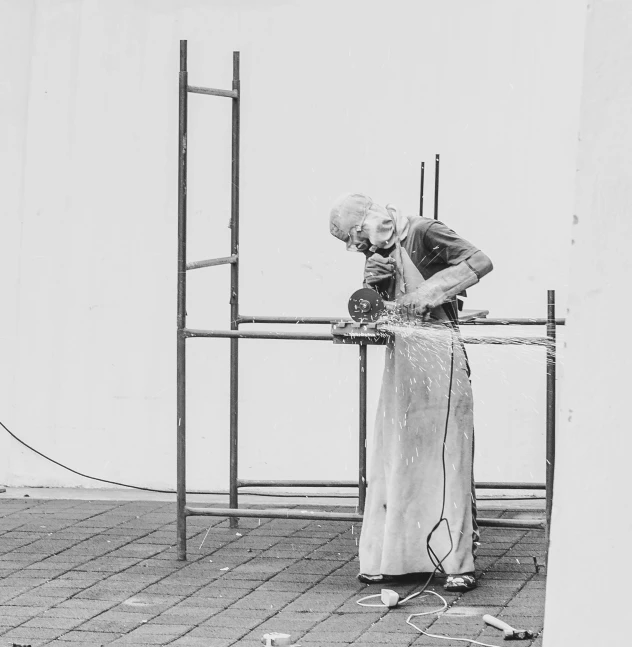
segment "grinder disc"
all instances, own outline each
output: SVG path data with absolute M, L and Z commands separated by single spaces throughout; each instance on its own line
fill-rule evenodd
M 368 323 L 376 321 L 384 311 L 384 302 L 381 296 L 375 290 L 368 288 L 362 288 L 353 293 L 349 300 L 348 307 L 349 314 L 354 321 L 362 323 Z

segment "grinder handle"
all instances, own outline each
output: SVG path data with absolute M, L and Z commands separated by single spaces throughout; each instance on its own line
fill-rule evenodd
M 502 621 L 486 613 L 483 617 L 484 622 L 491 626 L 503 631 L 511 633 L 515 631 L 513 627 Z

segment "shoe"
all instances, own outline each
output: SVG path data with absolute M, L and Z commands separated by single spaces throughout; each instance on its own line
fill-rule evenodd
M 385 581 L 384 575 L 367 575 L 361 573 L 357 575 L 357 578 L 360 582 L 368 584 L 377 583 L 381 583 Z
M 448 575 L 446 582 L 444 584 L 444 590 L 450 592 L 464 592 L 474 590 L 477 586 L 476 579 L 474 573 L 465 573 L 467 574 Z

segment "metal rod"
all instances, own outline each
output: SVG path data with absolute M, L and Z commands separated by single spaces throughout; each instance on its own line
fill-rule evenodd
M 240 61 L 239 52 L 233 52 L 233 75 L 232 88 L 235 95 L 232 102 L 232 152 L 231 175 L 231 255 L 236 256 L 236 262 L 231 265 L 231 292 L 230 296 L 231 314 L 231 331 L 237 331 L 239 326 L 239 217 L 240 155 Z M 229 504 L 230 508 L 238 508 L 238 398 L 239 376 L 239 355 L 238 336 L 231 338 L 230 347 L 230 467 Z M 231 519 L 230 527 L 237 527 L 237 520 Z
M 366 479 L 367 449 L 367 344 L 360 344 L 359 347 L 359 462 L 358 511 L 363 515 L 365 506 L 367 484 Z
M 187 515 L 194 516 L 248 517 L 253 518 L 290 519 L 329 520 L 362 522 L 362 515 L 357 513 L 336 513 L 317 510 L 283 509 L 284 508 L 268 509 L 246 509 L 242 508 L 238 510 L 229 508 L 193 507 L 186 507 Z
M 240 315 L 239 319 L 239 323 L 276 324 L 317 324 L 330 325 L 336 323 L 353 321 L 349 318 L 341 317 L 316 317 L 268 316 L 264 315 L 258 316 Z
M 547 336 L 549 340 L 546 356 L 546 383 L 547 387 L 546 410 L 546 511 L 547 533 L 547 557 L 548 550 L 552 512 L 554 485 L 555 451 L 556 417 L 556 344 L 555 307 L 555 290 L 547 290 Z
M 358 481 L 338 481 L 316 480 L 250 480 L 238 479 L 238 487 L 322 487 L 358 487 Z
M 544 346 L 548 346 L 550 342 L 547 337 L 507 337 L 509 338 L 485 336 L 487 337 L 469 337 L 465 336 L 462 338 L 465 344 L 479 344 L 502 345 L 521 345 Z
M 544 490 L 547 485 L 540 483 L 516 482 L 476 482 L 476 489 L 514 489 L 537 490 Z
M 285 509 L 281 508 L 271 509 L 243 509 L 200 507 L 193 507 L 187 506 L 186 511 L 187 516 L 215 516 L 233 518 L 238 517 L 284 519 L 300 519 L 313 520 L 362 522 L 363 515 L 356 513 L 340 513 L 315 510 Z M 543 529 L 546 521 L 537 519 L 495 519 L 481 518 L 477 520 L 479 526 L 527 529 Z
M 352 321 L 349 317 L 344 317 L 279 316 L 267 315 L 240 315 L 238 323 L 266 324 L 321 324 L 325 325 L 329 324 Z M 546 325 L 548 319 L 542 318 L 483 318 L 465 321 L 459 321 L 459 326 L 474 325 L 501 325 L 505 326 L 516 325 L 521 326 L 542 325 Z M 556 318 L 556 325 L 565 325 L 565 319 L 563 318 Z
M 434 219 L 437 220 L 438 218 L 439 194 L 439 183 L 440 161 L 440 155 L 436 153 L 435 164 L 435 184 L 434 207 Z
M 329 333 L 303 332 L 259 331 L 224 330 L 213 330 L 191 329 L 186 328 L 183 333 L 186 337 L 209 338 L 248 339 L 302 340 L 311 341 L 330 341 L 334 340 L 334 335 Z M 512 345 L 547 346 L 551 341 L 546 337 L 511 337 L 507 338 L 486 336 L 486 337 L 467 337 L 463 337 L 464 343 L 471 344 Z M 349 336 L 350 343 L 366 344 L 363 338 Z M 351 342 L 354 338 L 358 342 Z
M 419 215 L 423 217 L 423 212 L 424 192 L 424 188 L 425 166 L 425 162 L 421 162 L 420 186 L 420 204 Z
M 187 86 L 188 92 L 193 93 L 216 96 L 232 98 L 234 99 L 238 98 L 238 93 L 234 91 L 201 87 L 197 86 Z
M 241 339 L 263 339 L 324 340 L 329 341 L 333 340 L 333 335 L 313 332 L 294 333 L 288 332 L 263 331 L 217 330 L 206 330 L 186 329 L 184 332 L 187 337 L 224 338 L 228 338 L 232 340 Z
M 520 529 L 545 529 L 545 520 L 535 519 L 491 519 L 481 518 L 477 520 L 477 525 L 485 527 L 511 528 Z
M 230 256 L 228 257 L 224 257 L 193 262 L 187 263 L 186 268 L 188 270 L 192 270 L 202 268 L 215 266 L 227 264 L 233 264 L 237 262 L 237 256 Z
M 358 482 L 354 481 L 304 480 L 278 480 L 238 479 L 238 487 L 346 487 L 353 488 L 358 487 Z M 476 489 L 538 490 L 542 490 L 546 489 L 546 485 L 542 483 L 516 482 L 476 482 Z
M 177 270 L 178 274 L 177 287 L 177 556 L 178 560 L 186 560 L 186 427 L 185 423 L 186 405 L 186 338 L 183 333 L 186 325 L 186 286 L 187 188 L 187 40 L 180 40 L 179 104 L 178 171 L 178 255 Z

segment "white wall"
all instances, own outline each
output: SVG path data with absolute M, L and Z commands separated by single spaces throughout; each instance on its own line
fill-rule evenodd
M 594 614 L 594 602 L 586 592 L 586 571 L 579 564 L 589 564 L 591 591 L 600 591 L 611 585 L 629 547 L 632 522 L 628 513 L 630 492 L 629 379 L 627 372 L 632 356 L 625 332 L 632 309 L 626 296 L 632 277 L 632 261 L 628 250 L 632 234 L 632 112 L 630 103 L 632 46 L 629 35 L 632 13 L 631 3 L 620 0 L 592 1 L 588 12 L 575 209 L 576 219 L 573 227 L 568 328 L 568 376 L 562 391 L 555 482 L 555 489 L 547 583 L 544 646 L 565 645 L 614 645 L 621 642 L 621 624 L 608 620 L 623 618 L 629 612 L 628 595 L 615 595 L 608 598 L 606 622 L 577 622 Z
M 328 235 L 327 220 L 330 202 L 345 190 L 363 191 L 410 211 L 417 210 L 419 163 L 442 153 L 440 218 L 489 253 L 496 271 L 471 291 L 468 307 L 489 307 L 493 316 L 545 316 L 546 288 L 557 288 L 562 317 L 566 300 L 567 238 L 570 230 L 585 8 L 572 0 L 379 2 L 77 1 L 14 2 L 2 6 L 2 90 L 7 99 L 9 148 L 2 162 L 9 190 L 2 193 L 2 290 L 7 305 L 2 318 L 1 420 L 35 447 L 82 471 L 107 478 L 153 486 L 175 485 L 175 336 L 178 40 L 189 38 L 190 84 L 230 88 L 233 49 L 242 52 L 242 312 L 246 314 L 345 315 L 348 296 L 360 285 L 362 261 Z M 350 478 L 356 477 L 357 350 L 321 342 L 246 341 L 242 344 L 241 477 Z M 475 381 L 478 475 L 481 480 L 544 480 L 544 367 L 541 349 L 477 347 L 471 350 Z M 230 100 L 190 96 L 190 260 L 229 254 Z M 226 487 L 228 471 L 228 342 L 217 340 L 188 341 L 189 485 L 198 488 Z M 226 327 L 228 320 L 228 268 L 203 269 L 189 274 L 189 327 Z M 47 463 L 0 434 L 0 481 L 13 485 L 95 485 Z M 375 404 L 381 369 L 379 349 L 370 349 L 370 401 Z

